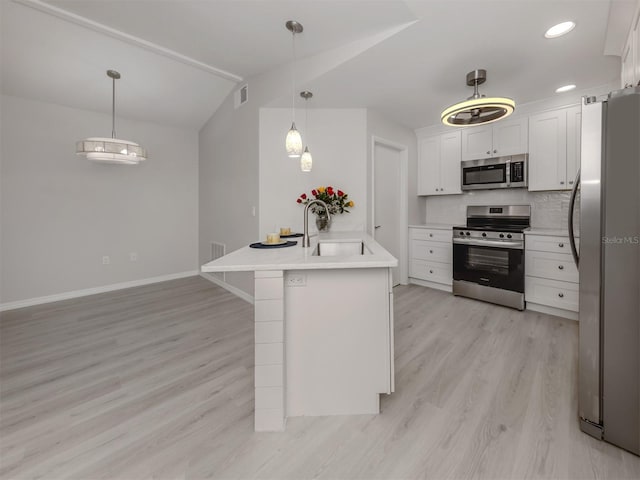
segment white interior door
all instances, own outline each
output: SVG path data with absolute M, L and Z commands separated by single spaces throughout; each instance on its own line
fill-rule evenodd
M 373 181 L 374 189 L 374 239 L 401 262 L 401 241 L 403 237 L 401 233 L 402 224 L 401 199 L 401 171 L 402 151 L 375 141 L 374 146 L 374 177 Z M 400 283 L 399 267 L 394 267 L 393 272 L 393 282 L 394 286 Z

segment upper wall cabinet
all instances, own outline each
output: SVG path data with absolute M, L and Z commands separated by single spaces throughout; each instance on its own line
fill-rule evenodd
M 621 87 L 640 85 L 640 2 L 639 0 L 631 25 L 627 40 L 621 54 Z
M 634 55 L 635 75 L 634 74 L 635 85 L 640 85 L 640 1 L 638 1 L 638 5 L 634 19 L 632 24 L 633 28 Z
M 438 195 L 461 194 L 461 134 L 460 129 L 443 134 L 425 138 L 419 140 L 418 182 L 417 189 L 417 195 Z
M 523 118 L 501 121 L 489 125 L 474 127 L 467 127 L 462 130 L 462 160 L 470 160 L 512 155 L 524 153 L 528 152 L 528 118 Z
M 579 166 L 581 111 L 580 105 L 541 113 L 529 117 L 529 191 L 556 190 L 562 190 L 571 189 Z

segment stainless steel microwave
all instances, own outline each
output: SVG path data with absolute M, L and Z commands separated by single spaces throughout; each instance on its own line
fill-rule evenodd
M 528 187 L 528 154 L 517 155 L 475 160 L 463 161 L 461 171 L 461 190 L 467 190 Z

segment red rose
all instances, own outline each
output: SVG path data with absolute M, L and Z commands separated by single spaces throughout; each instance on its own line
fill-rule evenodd
M 317 192 L 314 188 L 311 192 L 314 196 L 317 196 Z
M 302 203 L 302 199 L 298 198 L 297 201 L 297 203 Z
M 328 187 L 327 190 L 328 195 L 330 196 L 334 195 L 334 192 L 332 187 Z
M 304 192 L 301 196 L 301 197 L 303 200 L 307 198 L 306 194 Z
M 344 192 L 343 192 L 340 190 L 339 189 L 337 193 L 339 197 L 340 197 L 344 196 Z

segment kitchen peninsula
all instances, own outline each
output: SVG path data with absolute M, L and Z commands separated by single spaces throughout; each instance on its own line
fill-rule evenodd
M 253 249 L 247 246 L 202 266 L 202 272 L 255 271 L 255 329 L 255 431 L 284 431 L 287 417 L 379 413 L 379 393 L 392 393 L 394 389 L 393 348 L 393 300 L 391 267 L 397 266 L 398 261 L 370 236 L 361 232 L 323 233 L 312 238 L 311 248 L 302 248 L 299 243 L 289 248 Z

